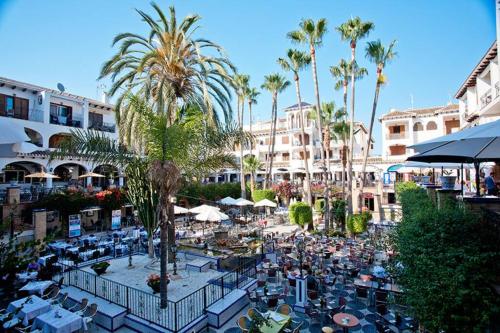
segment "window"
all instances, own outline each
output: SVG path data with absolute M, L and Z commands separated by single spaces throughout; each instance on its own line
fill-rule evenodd
M 436 130 L 437 128 L 437 124 L 433 121 L 429 121 L 431 122 L 427 123 L 426 128 L 428 130 Z
M 15 96 L 11 96 L 0 94 L 0 116 L 5 116 L 12 117 L 20 119 L 28 119 L 29 99 L 20 98 Z
M 68 106 L 60 105 L 51 103 L 50 108 L 50 123 L 53 124 L 58 124 L 62 125 L 71 126 L 73 122 L 72 121 L 72 108 Z
M 393 132 L 394 134 L 398 134 L 401 133 L 401 126 L 393 126 Z
M 6 96 L 6 106 L 5 111 L 7 116 L 14 116 L 14 98 L 11 96 Z
M 282 144 L 289 144 L 289 137 L 287 136 L 282 136 Z
M 423 127 L 422 123 L 418 122 L 416 123 L 415 123 L 413 127 L 413 131 L 423 131 Z

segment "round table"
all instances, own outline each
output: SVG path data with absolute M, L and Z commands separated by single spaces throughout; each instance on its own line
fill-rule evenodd
M 359 323 L 359 319 L 352 315 L 347 313 L 338 313 L 333 316 L 333 322 L 343 328 L 344 332 L 348 332 L 348 329 L 357 326 Z M 343 321 L 344 319 L 348 319 L 348 323 Z

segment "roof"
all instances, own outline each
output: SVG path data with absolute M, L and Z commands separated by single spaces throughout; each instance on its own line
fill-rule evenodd
M 486 53 L 479 62 L 474 68 L 471 73 L 462 84 L 459 89 L 455 94 L 455 98 L 460 98 L 464 95 L 468 87 L 476 86 L 476 80 L 478 75 L 483 72 L 486 67 L 488 66 L 492 59 L 494 59 L 497 55 L 497 41 L 495 40 Z
M 406 118 L 420 116 L 440 114 L 444 113 L 457 112 L 459 111 L 459 106 L 456 104 L 447 104 L 449 105 L 441 106 L 429 107 L 416 109 L 412 109 L 400 110 L 394 109 L 379 118 L 380 121 L 385 120 L 402 118 Z
M 15 80 L 3 77 L 0 77 L 0 86 L 6 85 L 14 88 L 18 88 L 24 90 L 24 91 L 29 90 L 35 94 L 42 91 L 46 91 L 57 97 L 57 96 L 61 96 L 74 99 L 75 100 L 84 101 L 84 100 L 89 102 L 90 106 L 104 108 L 114 109 L 114 105 L 109 103 L 104 103 L 100 101 L 85 97 L 57 90 L 36 85 Z
M 299 109 L 299 105 L 298 103 L 284 109 L 285 112 L 288 111 L 298 110 Z M 312 107 L 312 105 L 306 102 L 301 102 L 301 106 L 304 108 L 308 108 Z

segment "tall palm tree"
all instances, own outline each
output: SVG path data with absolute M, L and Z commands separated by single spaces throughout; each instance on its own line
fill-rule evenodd
M 396 40 L 392 41 L 387 48 L 382 44 L 380 40 L 368 42 L 366 49 L 366 56 L 370 61 L 376 65 L 376 71 L 377 75 L 376 82 L 375 91 L 370 122 L 367 141 L 365 146 L 362 169 L 362 180 L 360 188 L 360 192 L 359 209 L 363 208 L 361 200 L 366 180 L 366 170 L 367 160 L 371 144 L 372 133 L 378 102 L 380 87 L 386 82 L 386 78 L 383 72 L 387 63 L 391 62 L 397 54 L 394 50 Z
M 353 67 L 351 63 L 344 59 L 340 59 L 338 66 L 330 66 L 330 72 L 334 79 L 336 79 L 335 86 L 335 90 L 343 89 L 343 113 L 344 117 L 343 122 L 344 126 L 348 123 L 347 116 L 347 108 L 348 86 L 351 79 L 351 72 Z M 342 166 L 341 185 L 342 189 L 342 198 L 345 199 L 345 181 L 347 153 L 347 145 L 349 133 L 342 130 L 346 126 L 336 127 L 341 131 L 336 134 L 342 134 L 341 138 L 342 142 L 341 153 L 342 151 L 342 156 L 341 160 Z M 361 79 L 368 74 L 367 68 L 359 67 L 354 63 L 355 75 L 355 80 Z M 337 123 L 341 120 L 337 119 Z
M 177 106 L 179 102 L 195 105 L 210 115 L 209 121 L 218 122 L 218 115 L 214 110 L 216 106 L 221 110 L 225 119 L 229 120 L 231 116 L 231 96 L 227 82 L 230 80 L 228 70 L 234 71 L 234 67 L 224 54 L 220 46 L 204 38 L 195 38 L 194 33 L 199 28 L 198 23 L 201 17 L 197 15 L 188 15 L 182 21 L 177 20 L 175 10 L 173 6 L 169 8 L 170 16 L 166 16 L 157 4 L 152 3 L 156 18 L 140 10 L 136 10 L 149 31 L 144 36 L 133 33 L 122 33 L 115 36 L 112 45 L 118 47 L 118 52 L 103 64 L 99 79 L 110 76 L 113 84 L 109 92 L 111 96 L 120 91 L 122 97 L 131 91 L 141 91 L 145 97 L 151 100 L 158 113 L 167 113 L 170 125 L 175 119 L 175 114 L 178 110 Z M 120 105 L 121 97 L 116 104 Z
M 268 91 L 272 94 L 272 116 L 270 136 L 270 143 L 268 151 L 268 155 L 269 161 L 266 166 L 266 174 L 264 182 L 264 189 L 267 189 L 270 185 L 272 178 L 271 179 L 274 155 L 275 137 L 276 133 L 277 117 L 278 99 L 278 95 L 284 91 L 291 83 L 284 77 L 278 73 L 274 73 L 264 77 L 264 82 L 260 88 L 264 89 Z
M 239 74 L 235 74 L 233 78 L 236 93 L 238 98 L 237 102 L 238 118 L 238 124 L 241 130 L 243 128 L 244 110 L 246 95 L 248 91 L 249 87 L 248 88 L 250 78 L 249 75 Z M 243 155 L 244 155 L 244 149 L 243 145 L 240 145 L 240 177 L 241 197 L 246 199 L 246 188 L 245 179 Z
M 316 48 L 321 47 L 323 42 L 323 38 L 327 31 L 327 20 L 323 18 L 315 22 L 311 19 L 303 19 L 299 25 L 299 30 L 293 31 L 287 34 L 288 38 L 293 42 L 308 45 L 310 50 L 312 69 L 313 81 L 314 85 L 316 105 L 317 125 L 320 143 L 321 161 L 324 169 L 323 178 L 325 185 L 325 227 L 327 230 L 330 219 L 329 199 L 328 176 L 326 165 L 322 131 L 321 114 L 321 105 L 318 85 L 316 55 Z
M 224 55 L 221 47 L 205 38 L 195 38 L 194 34 L 198 29 L 199 15 L 188 15 L 181 21 L 177 20 L 174 7 L 170 7 L 170 16 L 166 16 L 158 5 L 152 3 L 154 17 L 140 10 L 136 10 L 149 31 L 143 36 L 133 33 L 123 33 L 116 36 L 113 41 L 113 46 L 119 46 L 116 54 L 104 64 L 101 70 L 100 78 L 109 76 L 113 83 L 109 94 L 121 93 L 116 106 L 121 138 L 126 142 L 146 143 L 143 135 L 139 140 L 134 140 L 135 136 L 147 130 L 142 114 L 148 114 L 148 119 L 155 119 L 166 128 L 174 126 L 179 111 L 189 105 L 195 106 L 205 114 L 204 123 L 213 126 L 219 124 L 219 116 L 214 107 L 218 107 L 227 122 L 231 117 L 231 97 L 228 70 L 234 71 L 234 67 Z M 157 215 L 160 227 L 161 247 L 160 273 L 161 281 L 161 303 L 163 307 L 167 305 L 167 253 L 176 240 L 170 199 L 175 189 L 176 182 L 180 175 L 170 161 L 170 155 L 165 153 L 167 143 L 163 138 L 158 146 L 147 145 L 147 154 L 157 158 L 157 162 L 149 164 L 152 173 L 168 176 L 168 181 L 155 176 L 152 180 L 161 199 L 158 204 Z M 128 99 L 130 92 L 137 93 L 146 100 L 138 107 Z M 144 105 L 153 109 L 153 113 L 144 111 Z
M 364 22 L 359 17 L 355 17 L 348 20 L 335 29 L 340 33 L 342 40 L 349 41 L 351 50 L 351 65 L 355 67 L 356 61 L 356 48 L 358 41 L 368 36 L 370 31 L 374 29 L 374 24 L 371 22 Z M 348 215 L 353 214 L 352 197 L 352 164 L 353 158 L 354 136 L 355 103 L 355 71 L 351 71 L 351 107 L 350 120 L 349 147 L 347 163 L 348 189 L 347 205 L 348 209 Z
M 304 157 L 305 171 L 304 191 L 306 202 L 310 205 L 312 205 L 312 200 L 310 184 L 311 184 L 309 166 L 307 154 L 307 150 L 305 136 L 305 116 L 302 107 L 302 102 L 300 88 L 300 81 L 299 72 L 311 64 L 311 59 L 310 55 L 304 52 L 292 49 L 289 49 L 286 58 L 279 58 L 278 61 L 283 70 L 292 72 L 294 77 L 297 101 L 299 110 L 300 118 L 301 134 L 302 148 Z
M 250 173 L 251 178 L 250 179 L 250 186 L 252 194 L 252 196 L 255 190 L 255 183 L 256 175 L 257 171 L 261 169 L 263 167 L 263 163 L 255 156 L 252 155 L 248 156 L 244 159 L 244 168 L 246 173 Z
M 257 89 L 258 88 L 252 87 L 254 88 L 248 88 L 246 95 L 248 104 L 249 112 L 249 130 L 250 136 L 253 136 L 252 125 L 253 121 L 252 116 L 252 106 L 256 104 L 257 104 L 257 98 L 260 93 Z M 252 155 L 253 153 L 253 138 L 250 142 L 250 151 Z

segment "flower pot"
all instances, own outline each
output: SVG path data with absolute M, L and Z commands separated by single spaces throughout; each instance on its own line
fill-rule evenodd
M 441 188 L 445 190 L 453 190 L 455 186 L 456 176 L 442 176 L 440 177 L 441 183 Z
M 154 294 L 159 293 L 160 291 L 160 284 L 159 282 L 157 283 L 148 283 L 148 286 L 152 289 Z
M 107 268 L 101 267 L 97 267 L 99 268 L 95 268 L 93 269 L 95 273 L 99 276 L 105 273 Z
M 422 184 L 429 184 L 430 182 L 431 176 L 421 176 L 420 179 L 422 180 L 420 180 Z

